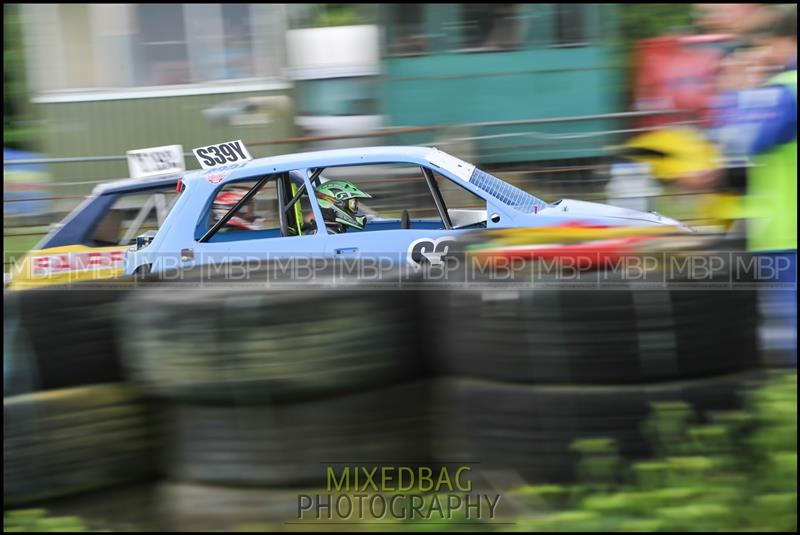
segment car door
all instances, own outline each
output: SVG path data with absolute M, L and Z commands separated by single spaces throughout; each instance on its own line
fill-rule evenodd
M 332 258 L 365 258 L 388 264 L 410 265 L 418 267 L 425 264 L 440 265 L 444 263 L 444 256 L 455 251 L 454 246 L 458 235 L 467 231 L 438 229 L 430 230 L 398 229 L 400 230 L 382 230 L 371 232 L 338 234 L 328 236 L 326 251 Z

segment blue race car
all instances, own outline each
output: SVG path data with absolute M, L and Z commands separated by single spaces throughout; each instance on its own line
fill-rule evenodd
M 570 224 L 609 226 L 645 226 L 668 225 L 686 229 L 677 221 L 659 215 L 595 203 L 564 199 L 549 203 L 436 148 L 405 146 L 331 150 L 252 159 L 240 140 L 194 150 L 204 169 L 187 174 L 178 186 L 182 193 L 158 232 L 140 236 L 125 254 L 126 275 L 229 262 L 294 258 L 364 258 L 383 259 L 415 267 L 425 263 L 438 264 L 460 234 L 478 229 L 542 227 Z M 412 184 L 416 186 L 398 195 L 398 185 Z M 386 183 L 393 180 L 396 186 L 387 189 Z M 412 211 L 428 217 L 410 217 Z

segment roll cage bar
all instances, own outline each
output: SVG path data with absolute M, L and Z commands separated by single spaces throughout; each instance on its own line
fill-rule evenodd
M 208 242 L 233 216 L 236 212 L 258 192 L 264 184 L 277 175 L 270 174 L 261 177 L 253 187 L 221 218 L 200 238 L 199 242 L 204 243 Z
M 449 230 L 453 228 L 451 219 L 445 205 L 443 197 L 431 170 L 423 166 L 420 166 L 421 169 L 434 200 L 434 202 L 444 225 L 445 229 Z

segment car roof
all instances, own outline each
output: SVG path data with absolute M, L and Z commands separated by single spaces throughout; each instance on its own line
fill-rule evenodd
M 281 168 L 285 170 L 289 167 L 296 169 L 317 167 L 321 165 L 331 166 L 340 165 L 358 165 L 358 159 L 364 159 L 368 163 L 400 161 L 407 159 L 415 160 L 424 159 L 432 152 L 438 150 L 431 147 L 409 146 L 376 146 L 372 147 L 349 148 L 297 153 L 273 156 L 255 159 L 235 166 L 236 175 L 241 176 L 243 170 L 248 174 L 264 174 L 272 172 L 277 168 Z M 215 169 L 224 170 L 226 166 L 193 171 L 186 174 L 185 180 L 196 180 Z
M 174 174 L 168 176 L 140 179 L 134 179 L 130 178 L 101 183 L 95 186 L 92 193 L 98 195 L 102 194 L 131 192 L 175 185 L 182 175 Z
M 333 161 L 340 165 L 339 160 L 352 159 L 352 164 L 356 164 L 358 158 L 366 158 L 373 161 L 377 159 L 384 159 L 388 161 L 407 158 L 424 158 L 432 151 L 437 150 L 431 147 L 409 146 L 376 146 L 371 147 L 335 149 L 279 155 L 255 159 L 239 167 L 255 174 L 269 172 L 274 167 L 291 164 L 297 168 L 306 168 L 318 166 L 322 162 L 327 162 L 331 166 Z M 203 169 L 187 170 L 184 174 L 176 174 L 160 177 L 141 179 L 128 178 L 101 183 L 95 186 L 92 193 L 96 195 L 132 192 L 174 185 L 181 177 L 191 179 L 208 171 Z

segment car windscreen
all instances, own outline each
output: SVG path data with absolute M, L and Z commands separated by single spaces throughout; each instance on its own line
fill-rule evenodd
M 535 213 L 547 206 L 546 202 L 484 171 L 480 170 L 473 165 L 440 150 L 434 149 L 425 157 L 431 164 L 444 170 L 488 193 L 504 203 L 521 212 L 528 213 Z

